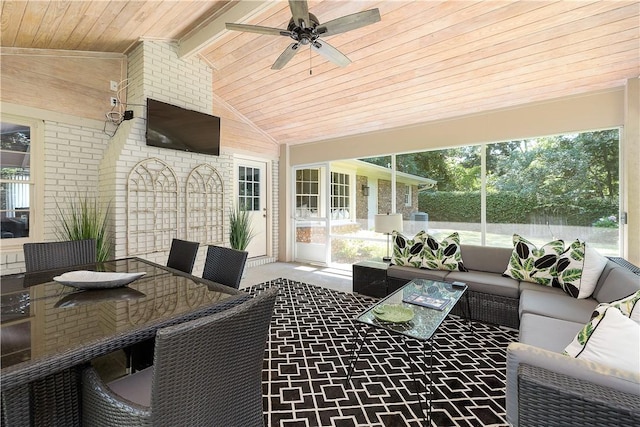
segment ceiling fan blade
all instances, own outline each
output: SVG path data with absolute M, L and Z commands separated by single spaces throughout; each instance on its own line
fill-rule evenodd
M 330 61 L 337 65 L 341 67 L 345 67 L 351 63 L 350 59 L 338 50 L 326 42 L 321 40 L 317 40 L 311 44 L 311 48 Z
M 268 35 L 278 35 L 289 36 L 290 32 L 282 29 L 262 26 L 250 25 L 230 23 L 226 23 L 226 29 L 228 30 L 257 33 Z
M 379 10 L 377 8 L 344 16 L 327 22 L 327 23 L 320 25 L 317 29 L 317 33 L 321 36 L 328 36 L 342 33 L 368 25 L 375 23 L 381 20 Z
M 277 59 L 272 66 L 271 69 L 277 70 L 281 69 L 293 58 L 295 54 L 299 51 L 300 43 L 291 43 L 283 52 Z
M 309 16 L 308 5 L 306 0 L 289 0 L 289 4 L 293 19 L 294 23 L 302 28 L 306 27 L 310 27 L 310 21 Z M 304 22 L 304 25 L 301 23 Z

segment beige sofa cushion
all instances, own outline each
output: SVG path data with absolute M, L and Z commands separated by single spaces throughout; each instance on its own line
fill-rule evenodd
M 635 274 L 631 271 L 621 266 L 616 266 L 610 270 L 604 282 L 599 284 L 592 296 L 599 302 L 609 302 L 621 299 L 635 292 L 640 289 L 640 276 Z M 614 264 L 611 261 L 607 264 Z
M 566 295 L 562 289 L 553 287 L 544 286 L 536 283 L 520 281 L 520 293 L 526 290 L 531 290 L 541 292 L 546 292 L 555 295 L 561 296 Z
M 549 292 L 534 290 L 526 290 L 520 293 L 519 310 L 519 314 L 521 318 L 526 313 L 534 314 L 583 324 L 589 321 L 593 312 L 598 304 L 598 302 L 591 298 L 587 299 L 576 299 L 571 297 L 560 290 L 559 294 Z M 537 286 L 544 289 L 545 288 L 538 285 Z
M 579 331 L 584 327 L 584 323 L 572 322 L 529 313 L 525 313 L 520 319 L 519 342 L 525 344 L 541 348 L 552 352 L 562 353 L 566 347 L 574 338 Z
M 472 270 L 495 273 L 502 275 L 508 265 L 512 252 L 512 248 L 469 245 L 461 244 L 461 253 L 464 264 L 468 270 Z
M 387 270 L 387 276 L 400 279 L 409 280 L 416 278 L 426 279 L 440 281 L 444 281 L 445 277 L 449 274 L 449 271 L 439 270 L 430 270 L 404 266 L 390 265 Z
M 518 299 L 519 293 L 519 281 L 493 273 L 481 271 L 469 271 L 467 272 L 451 272 L 446 277 L 447 282 L 459 281 L 467 284 L 470 290 L 478 292 Z

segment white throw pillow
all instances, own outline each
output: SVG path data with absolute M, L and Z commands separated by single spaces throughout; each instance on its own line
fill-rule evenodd
M 604 269 L 608 261 L 606 257 L 599 253 L 592 245 L 585 242 L 585 256 L 582 279 L 582 284 L 580 288 L 580 294 L 577 298 L 586 298 L 591 296 Z M 589 294 L 583 297 L 582 294 Z
M 555 286 L 561 287 L 566 293 L 577 299 L 582 299 L 590 297 L 595 289 L 599 278 L 608 260 L 603 256 L 589 244 L 576 240 L 569 247 L 566 252 L 561 255 L 556 264 L 556 276 L 553 281 Z
M 565 349 L 564 354 L 577 358 L 591 361 L 624 370 L 640 373 L 640 325 L 627 317 L 618 309 L 614 307 L 603 307 L 599 310 L 599 314 L 595 317 L 578 333 L 574 339 Z
M 602 303 L 597 306 L 596 311 L 601 311 L 607 307 L 614 307 L 619 309 L 624 315 L 632 320 L 637 323 L 640 323 L 640 289 L 634 293 L 630 295 L 619 300 L 613 301 L 609 303 Z

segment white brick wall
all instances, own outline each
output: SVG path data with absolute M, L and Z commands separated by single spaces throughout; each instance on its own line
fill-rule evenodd
M 219 157 L 177 151 L 146 146 L 145 134 L 146 128 L 146 97 L 210 114 L 213 106 L 212 85 L 212 73 L 207 64 L 194 57 L 186 60 L 177 58 L 176 45 L 172 43 L 144 41 L 128 55 L 128 66 L 127 109 L 134 110 L 134 119 L 120 124 L 112 138 L 100 129 L 92 129 L 56 122 L 45 122 L 45 214 L 44 241 L 57 240 L 55 233 L 56 202 L 61 202 L 75 193 L 98 194 L 104 205 L 110 204 L 110 230 L 115 238 L 114 257 L 127 257 L 127 181 L 130 172 L 139 161 L 149 158 L 157 158 L 169 164 L 176 174 L 180 191 L 178 201 L 179 205 L 178 238 L 186 238 L 185 225 L 184 187 L 189 172 L 199 164 L 207 163 L 216 169 L 225 183 L 225 206 L 233 206 L 233 152 L 222 149 Z M 25 270 L 22 252 L 4 253 L 0 257 L 0 267 L 3 275 Z M 274 235 L 272 253 L 277 255 L 278 161 L 272 162 L 273 180 Z M 168 247 L 166 252 L 139 255 L 164 265 L 168 254 Z M 202 270 L 206 249 L 202 248 L 193 272 L 199 275 Z
M 42 240 L 47 241 L 57 240 L 56 233 L 58 213 L 57 205 L 64 206 L 65 202 L 80 194 L 93 195 L 97 193 L 99 180 L 98 169 L 102 158 L 109 141 L 109 136 L 100 130 L 57 122 L 44 121 L 44 150 L 45 154 L 44 167 L 45 178 L 44 195 L 44 226 Z M 3 252 L 0 258 L 0 266 L 1 274 L 10 274 L 24 271 L 24 257 L 22 251 L 14 252 Z
M 128 175 L 138 162 L 148 158 L 157 158 L 168 164 L 177 176 L 179 192 L 178 201 L 178 238 L 186 238 L 185 207 L 184 190 L 188 175 L 194 167 L 204 163 L 208 164 L 217 170 L 225 184 L 225 206 L 231 206 L 234 199 L 232 182 L 233 176 L 233 153 L 222 149 L 219 157 L 146 146 L 145 133 L 145 124 L 146 111 L 143 106 L 132 107 L 136 119 L 130 121 L 128 127 L 121 127 L 111 142 L 108 154 L 101 165 L 101 182 L 104 182 L 104 193 L 109 195 L 114 202 L 114 228 L 116 235 L 116 257 L 127 257 L 127 231 L 125 218 L 127 214 L 126 185 Z M 183 60 L 178 58 L 175 44 L 162 42 L 143 42 L 129 56 L 129 72 L 128 103 L 144 105 L 148 97 L 186 108 L 210 114 L 213 106 L 212 85 L 212 72 L 205 63 L 196 58 Z M 165 264 L 169 247 L 167 251 L 138 255 L 159 263 Z M 194 273 L 199 275 L 202 270 L 207 249 L 202 247 L 194 268 Z M 118 171 L 119 182 L 111 185 L 105 177 L 114 169 Z M 277 172 L 277 161 L 273 169 Z M 228 229 L 225 223 L 225 237 Z

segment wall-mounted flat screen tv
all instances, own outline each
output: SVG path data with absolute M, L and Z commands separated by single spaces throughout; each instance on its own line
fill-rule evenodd
M 147 100 L 146 145 L 184 151 L 214 155 L 218 156 L 220 149 L 220 118 L 215 116 L 187 109 L 148 98 Z

